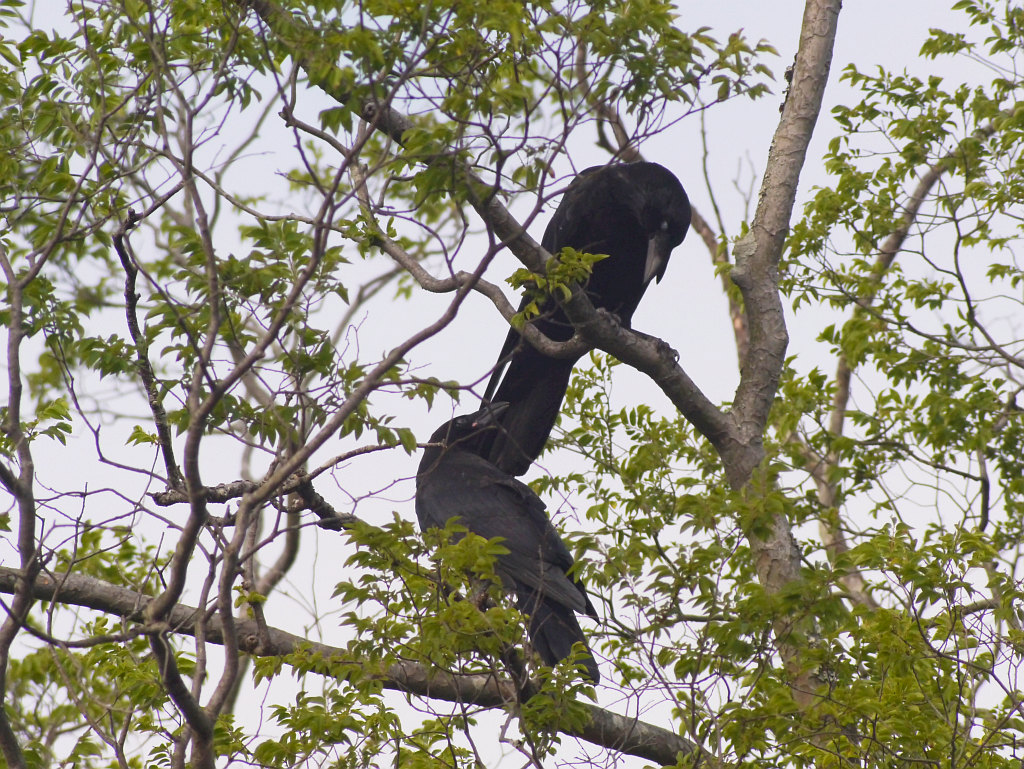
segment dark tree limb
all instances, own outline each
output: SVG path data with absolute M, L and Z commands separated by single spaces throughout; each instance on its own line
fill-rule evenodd
M 706 766 L 723 766 L 720 762 L 694 743 L 666 729 L 587 704 L 590 719 L 583 727 L 564 732 L 605 748 L 633 755 L 664 765 L 675 764 L 680 757 L 699 753 Z M 500 707 L 516 701 L 515 685 L 510 681 L 489 675 L 460 675 L 431 670 L 413 662 L 401 662 L 390 666 L 379 678 L 384 687 L 423 697 L 487 707 Z M 88 608 L 119 617 L 130 622 L 146 623 L 147 606 L 154 598 L 86 575 L 74 574 L 56 576 L 43 573 L 32 584 L 32 598 Z M 239 651 L 256 656 L 281 656 L 301 652 L 324 659 L 355 662 L 345 650 L 309 640 L 272 627 L 261 629 L 255 620 L 234 619 Z M 148 628 L 151 637 L 163 634 L 195 635 L 203 612 L 196 608 L 178 604 L 168 610 L 166 623 Z M 0 567 L 0 593 L 14 593 L 23 582 L 21 570 Z M 218 644 L 225 642 L 219 616 L 213 616 L 204 624 L 205 641 Z
M 137 270 L 126 235 L 143 219 L 133 209 L 129 209 L 128 216 L 115 233 L 113 243 L 125 274 L 125 287 L 124 291 L 126 318 L 129 331 L 135 346 L 136 356 L 136 368 L 142 380 L 156 428 L 160 448 L 167 474 L 167 485 L 173 489 L 183 489 L 183 480 L 175 458 L 173 443 L 165 409 L 158 393 L 156 377 L 149 359 L 149 344 L 139 325 L 137 310 L 139 295 L 136 291 Z
M 167 156 L 182 177 L 186 198 L 195 213 L 195 226 L 200 236 L 209 302 L 209 316 L 202 344 L 194 343 L 196 351 L 186 402 L 190 419 L 185 437 L 181 468 L 184 488 L 189 495 L 190 511 L 173 551 L 164 591 L 146 606 L 147 622 L 154 630 L 148 634 L 150 647 L 157 661 L 162 682 L 185 722 L 186 728 L 175 741 L 175 762 L 183 761 L 186 744 L 192 743 L 192 764 L 199 769 L 214 769 L 213 726 L 217 715 L 204 709 L 199 698 L 203 680 L 202 665 L 197 666 L 192 688 L 187 685 L 163 634 L 163 626 L 171 609 L 177 604 L 185 588 L 188 572 L 200 535 L 208 520 L 207 502 L 200 496 L 203 486 L 201 478 L 200 447 L 211 408 L 223 395 L 212 375 L 211 363 L 222 323 L 221 285 L 208 217 L 192 172 L 193 150 L 190 121 L 186 121 L 182 134 L 182 157 Z

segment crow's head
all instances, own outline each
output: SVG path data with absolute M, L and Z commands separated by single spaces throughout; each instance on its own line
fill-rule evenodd
M 691 222 L 691 209 L 688 198 L 680 182 L 669 170 L 656 163 L 635 163 L 623 167 L 634 190 L 632 200 L 637 217 L 647 238 L 647 252 L 643 277 L 644 286 L 652 279 L 659 281 L 664 274 L 671 251 L 683 241 Z

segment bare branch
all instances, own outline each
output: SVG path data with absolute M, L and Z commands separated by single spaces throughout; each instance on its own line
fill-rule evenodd
M 472 284 L 473 289 L 490 299 L 504 319 L 510 324 L 517 311 L 498 286 L 463 270 L 447 278 L 435 278 L 414 258 L 379 228 L 374 237 L 377 246 L 415 279 L 421 288 L 432 293 L 449 293 L 457 290 L 468 283 Z M 525 324 L 520 330 L 524 338 L 532 345 L 547 356 L 558 358 L 574 358 L 587 351 L 590 347 L 578 336 L 563 342 L 551 340 L 531 324 Z M 373 220 L 374 216 L 370 203 L 363 171 L 353 164 L 351 172 L 360 204 L 365 214 Z M 501 246 L 495 246 L 483 258 L 489 260 L 500 250 Z
M 918 218 L 922 206 L 944 175 L 954 168 L 961 151 L 955 148 L 930 166 L 920 178 L 905 202 L 899 224 L 883 241 L 871 270 L 871 280 L 866 291 L 854 299 L 856 305 L 852 314 L 856 318 L 871 311 L 884 280 L 895 260 L 903 250 L 906 240 Z M 834 470 L 839 466 L 840 458 L 834 450 L 829 450 L 825 456 L 820 456 L 801 443 L 801 452 L 804 457 L 804 468 L 811 476 L 815 483 L 820 504 L 827 514 L 838 516 L 836 483 L 830 479 L 835 476 Z M 853 370 L 845 353 L 840 352 L 835 375 L 835 387 L 828 424 L 829 436 L 838 437 L 843 435 L 850 396 Z M 850 549 L 840 526 L 826 517 L 820 521 L 820 531 L 830 560 Z M 852 572 L 841 579 L 856 600 L 869 607 L 876 605 L 867 590 L 865 581 L 859 572 Z M 972 140 L 987 137 L 995 132 L 995 125 L 991 123 L 974 132 Z M 983 482 L 983 522 L 987 515 L 987 482 Z M 978 456 L 984 476 L 984 455 L 979 451 Z
M 856 299 L 857 306 L 854 310 L 854 317 L 867 311 L 874 303 L 884 280 L 893 263 L 901 251 L 910 232 L 917 220 L 921 207 L 935 186 L 947 172 L 953 169 L 962 152 L 957 147 L 938 161 L 932 164 L 919 180 L 904 206 L 904 210 L 899 226 L 883 241 L 871 271 L 872 280 L 867 291 Z M 835 377 L 837 385 L 830 422 L 830 431 L 835 435 L 842 435 L 850 389 L 852 369 L 845 354 L 840 354 Z M 974 132 L 973 139 L 990 136 L 997 130 L 993 122 Z

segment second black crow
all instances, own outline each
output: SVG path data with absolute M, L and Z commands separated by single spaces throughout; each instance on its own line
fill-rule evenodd
M 580 643 L 588 652 L 581 660 L 594 684 L 599 681 L 599 671 L 574 613 L 598 616 L 580 579 L 568 575 L 573 565 L 572 556 L 547 516 L 544 504 L 532 489 L 478 455 L 484 438 L 492 429 L 506 405 L 496 403 L 473 414 L 455 417 L 434 432 L 420 462 L 417 477 L 415 507 L 421 530 L 444 527 L 452 517 L 468 530 L 487 539 L 500 537 L 508 553 L 499 556 L 494 567 L 505 588 L 515 594 L 519 610 L 529 617 L 528 631 L 533 646 L 545 664 L 553 666 L 571 654 L 574 643 Z

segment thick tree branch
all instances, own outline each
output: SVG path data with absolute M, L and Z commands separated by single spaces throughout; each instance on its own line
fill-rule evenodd
M 751 483 L 764 455 L 763 436 L 782 370 L 788 338 L 778 284 L 778 266 L 789 229 L 798 184 L 827 83 L 842 0 L 807 0 L 791 85 L 770 150 L 751 230 L 734 246 L 735 265 L 731 275 L 743 297 L 750 337 L 732 412 L 735 443 L 723 457 L 727 475 L 734 488 L 745 488 L 757 494 L 760 483 Z M 770 514 L 766 534 L 748 532 L 760 582 L 771 595 L 801 580 L 800 553 L 789 522 L 781 513 Z M 774 625 L 780 651 L 789 673 L 794 699 L 804 707 L 811 703 L 820 684 L 815 670 L 808 670 L 789 640 L 792 618 L 780 617 Z
M 671 400 L 678 410 L 722 453 L 731 444 L 733 431 L 729 417 L 711 402 L 678 364 L 678 353 L 662 340 L 622 327 L 611 313 L 594 309 L 583 291 L 576 289 L 571 299 L 563 305 L 567 316 L 578 327 L 589 342 L 649 376 Z
M 566 314 L 591 342 L 652 377 L 680 410 L 717 448 L 733 488 L 743 488 L 763 458 L 763 436 L 783 365 L 788 338 L 779 292 L 777 270 L 791 219 L 799 177 L 827 83 L 840 3 L 836 0 L 809 0 L 805 9 L 801 42 L 795 67 L 793 85 L 772 144 L 751 232 L 735 246 L 736 264 L 731 274 L 742 295 L 747 315 L 745 327 L 749 335 L 742 373 L 732 410 L 727 416 L 709 402 L 672 358 L 672 352 L 656 344 L 637 340 L 636 335 L 600 318 L 579 290 L 565 306 Z M 764 553 L 763 577 L 771 573 L 775 590 L 799 574 L 787 525 L 781 524 L 788 534 Z
M 699 753 L 706 766 L 721 766 L 719 762 L 695 744 L 668 730 L 587 704 L 590 718 L 584 726 L 566 733 L 605 748 L 622 752 L 662 764 L 675 764 L 680 757 Z M 390 666 L 381 680 L 385 688 L 400 690 L 419 696 L 487 707 L 501 707 L 517 701 L 513 683 L 490 675 L 457 675 L 428 669 L 419 664 L 404 662 Z M 133 622 L 145 622 L 146 608 L 153 598 L 129 589 L 80 574 L 54 576 L 42 573 L 33 583 L 32 596 L 36 599 L 89 608 Z M 235 619 L 238 649 L 254 656 L 281 656 L 299 652 L 326 660 L 350 660 L 348 652 L 273 628 L 262 632 L 254 620 Z M 191 636 L 195 634 L 201 613 L 199 609 L 179 604 L 171 608 L 161 629 L 165 632 Z M 0 594 L 17 591 L 22 575 L 19 570 L 0 566 Z M 205 625 L 205 641 L 220 644 L 224 641 L 220 618 L 214 615 Z
M 808 0 L 803 18 L 801 39 L 795 62 L 792 85 L 770 149 L 756 211 L 749 233 L 736 244 L 733 278 L 743 295 L 751 341 L 734 402 L 733 414 L 740 441 L 746 449 L 733 468 L 726 468 L 735 487 L 744 486 L 763 457 L 762 437 L 781 373 L 788 337 L 777 282 L 777 269 L 789 228 L 799 180 L 807 150 L 821 106 L 830 67 L 841 2 L 837 0 Z M 761 578 L 773 592 L 798 577 L 799 569 L 788 524 L 780 521 L 779 540 L 764 542 L 759 555 Z
M 761 441 L 770 408 L 776 393 L 788 340 L 781 300 L 777 287 L 777 269 L 791 221 L 797 187 L 828 79 L 841 4 L 840 0 L 808 0 L 803 17 L 801 37 L 793 72 L 793 80 L 769 153 L 755 214 L 749 233 L 737 243 L 734 252 L 736 263 L 731 275 L 742 294 L 747 315 L 750 341 L 740 382 L 734 398 L 734 413 L 741 443 L 749 447 L 749 452 L 729 478 L 737 487 L 744 483 L 763 456 Z

